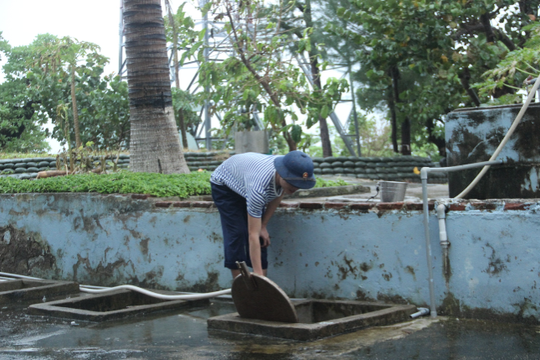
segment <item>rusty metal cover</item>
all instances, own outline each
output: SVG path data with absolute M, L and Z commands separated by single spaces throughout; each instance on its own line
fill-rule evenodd
M 289 298 L 277 284 L 265 277 L 254 274 L 252 274 L 247 278 L 243 275 L 237 276 L 233 282 L 231 292 L 233 300 L 239 315 L 243 318 L 292 323 L 298 323 L 298 317 L 295 308 Z

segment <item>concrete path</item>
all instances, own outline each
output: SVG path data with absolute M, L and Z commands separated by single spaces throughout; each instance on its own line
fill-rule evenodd
M 207 317 L 231 313 L 235 311 L 233 304 L 227 300 L 213 300 L 210 306 L 203 309 L 142 317 L 127 320 L 98 323 L 88 323 L 48 317 L 26 315 L 24 308 L 2 308 L 0 312 L 0 359 L 32 359 L 49 360 L 85 359 L 89 360 L 118 359 L 186 359 L 191 360 L 208 359 L 241 360 L 262 359 L 266 360 L 321 359 L 414 359 L 418 360 L 447 359 L 473 360 L 496 359 L 540 359 L 540 327 L 530 325 L 497 323 L 486 321 L 423 317 L 396 325 L 370 328 L 352 333 L 310 342 L 300 342 L 222 332 L 209 333 L 206 324 Z

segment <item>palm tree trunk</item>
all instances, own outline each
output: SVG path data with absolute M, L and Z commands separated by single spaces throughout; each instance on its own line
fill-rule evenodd
M 135 172 L 151 172 L 168 174 L 175 173 L 189 173 L 189 169 L 184 158 L 173 110 L 171 92 L 165 34 L 160 0 L 124 0 L 125 47 L 126 51 L 130 108 L 131 139 L 130 144 L 130 162 L 131 170 Z

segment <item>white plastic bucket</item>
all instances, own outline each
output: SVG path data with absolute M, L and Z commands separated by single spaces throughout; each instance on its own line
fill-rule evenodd
M 381 195 L 381 202 L 400 202 L 404 200 L 407 184 L 406 182 L 385 181 L 381 181 L 378 183 Z

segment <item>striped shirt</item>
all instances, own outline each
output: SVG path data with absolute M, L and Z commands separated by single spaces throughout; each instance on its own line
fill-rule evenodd
M 263 213 L 264 208 L 267 204 L 281 195 L 284 189 L 276 190 L 275 178 L 276 170 L 274 164 L 275 156 L 256 153 L 243 153 L 231 157 L 221 164 L 213 173 L 210 180 L 213 184 L 226 186 L 246 199 L 248 214 L 256 218 L 261 218 Z

